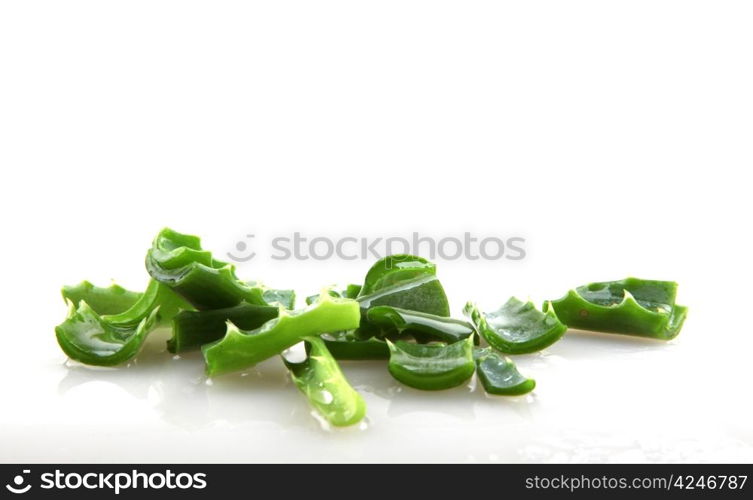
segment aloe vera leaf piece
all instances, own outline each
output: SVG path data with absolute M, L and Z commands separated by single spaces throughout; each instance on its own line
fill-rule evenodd
M 280 309 L 279 316 L 265 323 L 259 328 L 249 331 L 242 331 L 232 323 L 228 322 L 225 336 L 218 341 L 203 346 L 202 350 L 206 362 L 208 375 L 213 376 L 248 368 L 263 360 L 273 356 L 301 341 L 304 337 L 321 335 L 322 333 L 353 329 L 357 327 L 360 321 L 360 313 L 358 304 L 355 300 L 331 297 L 326 291 L 320 294 L 317 301 L 304 309 L 291 311 Z
M 365 296 L 373 293 L 383 288 L 394 285 L 402 281 L 411 280 L 421 276 L 436 274 L 436 266 L 431 262 L 421 257 L 405 254 L 390 255 L 378 260 L 368 271 L 365 278 L 364 283 L 357 296 Z
M 231 307 L 244 301 L 251 304 L 266 305 L 261 287 L 251 286 L 239 280 L 235 274 L 235 266 L 213 258 L 211 253 L 202 249 L 199 237 L 180 233 L 166 227 L 156 236 L 146 257 L 146 268 L 153 279 L 169 287 L 199 310 Z
M 447 345 L 439 344 L 415 344 L 402 341 L 393 342 L 386 340 L 390 350 L 390 359 L 387 367 L 394 378 L 404 384 L 417 389 L 426 390 L 440 390 L 452 388 L 462 384 L 473 375 L 475 368 L 473 357 L 473 341 L 470 337 L 464 340 Z
M 563 322 L 572 328 L 645 337 L 663 340 L 671 340 L 679 334 L 687 314 L 687 307 L 675 304 L 677 284 L 673 282 L 629 278 L 617 281 L 591 283 L 569 291 L 564 298 L 552 301 L 546 308 L 551 308 Z
M 333 333 L 325 333 L 320 337 L 334 358 L 340 360 L 378 360 L 389 359 L 390 353 L 387 343 L 383 340 L 376 338 L 361 339 L 354 335 L 354 331 L 342 331 Z
M 446 317 L 450 316 L 449 304 L 443 288 L 439 280 L 434 275 L 426 274 L 416 278 L 404 281 L 385 287 L 367 295 L 360 295 L 357 299 L 365 316 L 368 309 L 375 306 L 389 306 Z
M 519 373 L 514 363 L 508 357 L 502 356 L 488 348 L 478 348 L 474 350 L 474 357 L 476 365 L 476 372 L 479 380 L 487 393 L 495 395 L 521 395 L 532 391 L 536 385 L 535 380 L 525 377 Z
M 147 288 L 129 308 L 116 314 L 99 314 L 81 297 L 77 305 L 68 299 L 69 309 L 67 317 L 55 330 L 58 342 L 65 353 L 71 358 L 86 364 L 110 366 L 128 361 L 138 353 L 148 333 L 158 326 L 170 323 L 179 310 L 192 307 L 170 289 L 151 279 Z M 106 304 L 105 309 L 114 309 L 113 302 Z M 98 296 L 99 306 L 103 305 L 102 296 Z
M 157 324 L 158 307 L 154 309 L 139 322 L 125 325 L 114 324 L 106 320 L 107 316 L 98 315 L 85 301 L 80 301 L 76 308 L 69 300 L 69 311 L 66 320 L 55 328 L 56 337 L 61 348 L 69 358 L 91 365 L 106 366 L 111 366 L 123 363 L 133 358 L 139 351 L 147 335 Z
M 169 288 L 154 280 L 150 280 L 147 288 L 137 302 L 132 305 L 129 309 L 118 314 L 108 315 L 104 317 L 109 323 L 117 325 L 124 325 L 137 323 L 150 314 L 152 310 L 159 308 L 157 326 L 165 326 L 171 324 L 172 320 L 180 311 L 193 309 L 191 305 Z
M 400 333 L 408 333 L 422 343 L 434 340 L 450 343 L 465 339 L 475 334 L 475 328 L 469 323 L 465 321 L 388 306 L 374 306 L 367 310 L 367 319 L 371 323 L 387 329 L 393 329 Z
M 489 313 L 482 313 L 476 305 L 470 302 L 465 305 L 464 312 L 472 320 L 480 334 L 492 347 L 506 354 L 522 354 L 538 351 L 547 347 L 559 340 L 568 328 L 561 322 L 553 310 L 539 311 L 532 302 L 523 302 L 513 297 L 497 310 Z
M 349 383 L 335 360 L 320 337 L 303 337 L 307 345 L 308 358 L 300 363 L 293 363 L 283 359 L 296 386 L 308 399 L 310 404 L 331 424 L 337 426 L 347 426 L 355 424 L 362 420 L 366 412 L 366 405 L 362 397 Z
M 99 287 L 94 285 L 88 281 L 83 281 L 75 285 L 67 285 L 63 287 L 62 293 L 64 300 L 69 300 L 76 308 L 81 301 L 85 301 L 89 306 L 93 310 L 99 314 L 116 314 L 125 311 L 136 303 L 143 294 L 143 293 L 128 290 L 117 284 L 113 284 L 107 287 Z
M 63 323 L 55 327 L 55 335 L 62 351 L 70 358 L 88 365 L 111 366 L 123 363 L 133 358 L 140 350 L 145 338 L 153 328 L 157 326 L 157 315 L 159 308 L 153 309 L 149 315 L 137 323 L 132 323 L 123 325 L 110 323 L 105 317 L 96 313 L 83 299 L 76 308 L 69 300 L 68 315 Z
M 279 307 L 256 305 L 243 303 L 229 308 L 201 311 L 181 311 L 173 320 L 173 335 L 167 342 L 168 352 L 177 353 L 198 349 L 203 345 L 219 340 L 226 334 L 228 320 L 241 329 L 248 330 L 260 327 L 266 322 L 278 316 Z

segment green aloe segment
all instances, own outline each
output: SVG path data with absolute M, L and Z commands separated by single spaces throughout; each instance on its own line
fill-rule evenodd
M 180 233 L 165 227 L 155 238 L 146 258 L 146 268 L 152 278 L 169 287 L 199 310 L 232 307 L 244 301 L 252 304 L 267 305 L 263 295 L 265 290 L 261 287 L 250 285 L 239 280 L 235 274 L 234 265 L 214 259 L 211 253 L 202 249 L 199 237 Z
M 623 280 L 592 283 L 577 288 L 568 292 L 565 297 L 551 302 L 551 309 L 555 311 L 558 317 L 571 328 L 638 336 L 670 341 L 679 334 L 687 314 L 687 307 L 675 304 L 677 284 L 673 282 L 627 278 Z
M 404 281 L 409 281 L 422 276 L 432 276 L 436 274 L 436 266 L 432 263 L 425 259 L 420 257 L 406 254 L 397 254 L 385 257 L 377 261 L 369 270 L 365 278 L 364 283 L 358 293 L 358 297 L 368 295 L 382 289 Z
M 488 348 L 474 350 L 474 356 L 476 364 L 476 370 L 477 376 L 485 391 L 490 394 L 497 395 L 521 395 L 530 392 L 534 389 L 536 384 L 534 380 L 523 376 L 518 371 L 513 361 L 506 357 L 500 355 Z
M 378 290 L 370 294 L 360 295 L 357 299 L 365 315 L 370 307 L 384 305 L 446 317 L 450 316 L 449 304 L 444 290 L 438 279 L 432 275 L 424 275 L 416 278 L 394 284 Z
M 389 349 L 387 344 L 384 340 L 376 338 L 360 339 L 356 336 L 354 330 L 323 334 L 321 338 L 334 358 L 341 360 L 380 360 L 389 359 Z
M 92 310 L 101 315 L 114 314 L 120 313 L 125 311 L 135 304 L 144 293 L 127 290 L 118 284 L 113 284 L 108 287 L 99 287 L 94 285 L 88 281 L 83 281 L 76 285 L 67 285 L 63 287 L 62 292 L 64 300 L 69 300 L 73 305 L 77 307 L 81 301 L 86 302 Z
M 473 357 L 473 338 L 469 338 L 449 345 L 439 344 L 415 344 L 402 341 L 393 342 L 386 340 L 390 350 L 390 357 L 388 365 L 389 371 L 394 378 L 404 384 L 417 389 L 426 390 L 440 390 L 447 389 L 461 385 L 473 375 L 475 368 Z
M 229 308 L 200 311 L 181 311 L 173 320 L 173 336 L 167 342 L 168 352 L 177 353 L 198 349 L 203 345 L 219 340 L 225 335 L 227 328 L 227 321 L 231 322 L 239 328 L 245 330 L 251 330 L 259 327 L 279 315 L 279 307 L 256 305 L 252 304 L 243 303 Z
M 567 329 L 566 325 L 560 322 L 553 309 L 545 312 L 539 311 L 532 302 L 523 302 L 512 296 L 505 304 L 495 311 L 487 313 L 481 312 L 475 304 L 468 302 L 464 310 L 465 314 L 470 317 L 481 335 L 493 347 L 504 354 L 522 354 L 538 351 L 551 345 L 561 338 Z
M 474 335 L 475 331 L 474 327 L 465 321 L 388 306 L 375 306 L 367 310 L 367 318 L 369 322 L 389 330 L 394 330 L 399 333 L 408 333 L 421 342 L 438 341 L 452 343 L 465 339 Z
M 170 290 L 154 280 L 150 280 L 148 287 L 128 308 L 115 314 L 102 314 L 89 305 L 85 300 L 86 294 L 77 296 L 78 304 L 67 298 L 69 309 L 67 319 L 55 328 L 56 337 L 61 348 L 70 358 L 89 365 L 111 366 L 127 362 L 138 353 L 148 333 L 161 324 L 168 324 L 181 308 L 190 307 Z M 96 298 L 95 302 L 100 311 L 114 311 L 123 307 L 126 303 L 123 299 L 124 293 L 120 287 L 111 287 L 107 289 L 99 289 L 89 288 L 88 296 Z M 102 290 L 109 290 L 112 300 L 108 301 Z M 70 294 L 70 286 L 62 295 Z M 129 295 L 129 302 L 135 295 Z
M 307 343 L 308 358 L 300 363 L 294 363 L 283 359 L 291 374 L 292 379 L 298 388 L 308 399 L 311 405 L 332 425 L 341 427 L 355 424 L 362 420 L 366 411 L 366 406 L 362 397 L 349 383 L 342 372 L 336 360 L 328 350 L 324 342 L 318 337 L 306 337 L 302 339 Z
M 360 314 L 358 303 L 351 299 L 335 298 L 325 292 L 320 294 L 316 302 L 304 309 L 291 311 L 281 309 L 278 317 L 267 322 L 260 327 L 250 331 L 243 331 L 229 321 L 225 335 L 221 340 L 201 347 L 207 366 L 207 374 L 213 376 L 245 369 L 277 354 L 299 342 L 305 337 L 318 336 L 324 333 L 353 329 L 357 327 L 360 321 Z

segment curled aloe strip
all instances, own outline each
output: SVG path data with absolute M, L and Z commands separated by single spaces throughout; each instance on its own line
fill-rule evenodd
M 304 309 L 292 311 L 281 309 L 277 318 L 268 321 L 258 328 L 250 331 L 241 331 L 234 323 L 228 322 L 225 335 L 221 340 L 201 347 L 207 366 L 208 375 L 213 376 L 244 369 L 275 355 L 301 341 L 304 337 L 321 335 L 322 333 L 353 329 L 357 327 L 360 321 L 360 314 L 358 303 L 351 299 L 336 298 L 323 291 L 315 303 Z
M 228 320 L 241 329 L 248 330 L 260 327 L 266 322 L 278 316 L 279 307 L 257 305 L 243 303 L 229 308 L 201 311 L 181 311 L 173 320 L 173 335 L 167 342 L 168 351 L 176 353 L 199 349 L 202 345 L 219 340 L 226 334 Z
M 481 312 L 476 305 L 470 302 L 465 305 L 464 312 L 473 322 L 481 335 L 492 347 L 505 354 L 522 354 L 538 351 L 551 345 L 561 338 L 567 329 L 566 325 L 560 322 L 553 310 L 539 311 L 532 302 L 523 302 L 513 297 L 497 310 L 489 313 Z
M 156 326 L 158 309 L 154 309 L 149 315 L 136 324 L 124 325 L 112 324 L 98 314 L 82 300 L 76 308 L 70 301 L 67 319 L 55 329 L 57 339 L 61 348 L 69 358 L 91 365 L 104 366 L 111 366 L 123 363 L 135 357 L 149 332 Z
M 99 314 L 116 314 L 125 311 L 135 304 L 144 293 L 128 290 L 114 283 L 108 287 L 99 287 L 94 285 L 88 281 L 83 281 L 78 284 L 70 286 L 63 286 L 62 293 L 64 300 L 69 300 L 73 305 L 77 307 L 81 301 L 86 302 L 93 310 Z
M 390 359 L 387 367 L 394 378 L 404 384 L 417 389 L 426 390 L 439 390 L 448 389 L 463 384 L 473 375 L 475 368 L 473 357 L 473 338 L 469 338 L 448 345 L 438 344 L 415 344 L 402 341 L 393 342 L 386 340 L 390 350 Z
M 319 337 L 306 337 L 302 339 L 307 343 L 308 358 L 300 363 L 294 363 L 283 359 L 291 374 L 292 379 L 298 388 L 308 399 L 311 405 L 329 422 L 335 426 L 347 426 L 355 424 L 362 420 L 366 411 L 366 405 L 360 394 L 351 386 L 342 372 L 337 362 Z
M 375 306 L 367 310 L 367 318 L 370 323 L 402 333 L 407 333 L 414 336 L 419 342 L 438 341 L 452 343 L 465 339 L 474 335 L 475 329 L 469 322 L 389 306 Z
M 677 284 L 673 282 L 629 278 L 617 281 L 591 283 L 569 291 L 565 297 L 551 302 L 551 309 L 555 311 L 558 317 L 571 328 L 639 336 L 664 340 L 670 340 L 678 335 L 687 315 L 687 307 L 675 304 Z
M 500 355 L 487 348 L 474 350 L 474 357 L 476 364 L 476 372 L 479 380 L 487 393 L 495 395 L 521 395 L 530 392 L 534 389 L 536 384 L 534 380 L 523 376 L 518 371 L 513 361 L 506 357 Z
M 266 305 L 263 295 L 264 291 L 261 287 L 248 285 L 236 278 L 234 265 L 214 259 L 211 253 L 202 249 L 199 237 L 182 234 L 165 227 L 155 238 L 146 258 L 146 268 L 152 278 L 172 289 L 199 310 L 232 307 L 244 301 L 253 304 Z
M 72 359 L 91 365 L 110 366 L 122 363 L 131 359 L 137 354 L 149 332 L 161 323 L 167 323 L 183 307 L 190 307 L 170 290 L 151 279 L 146 291 L 126 310 L 115 314 L 101 314 L 88 305 L 82 297 L 77 306 L 69 299 L 69 311 L 66 320 L 55 328 L 56 337 L 63 351 Z M 113 288 L 113 302 L 107 302 L 101 294 L 98 298 L 98 306 L 106 310 L 113 310 L 120 299 L 121 291 Z M 118 307 L 123 305 L 120 301 Z

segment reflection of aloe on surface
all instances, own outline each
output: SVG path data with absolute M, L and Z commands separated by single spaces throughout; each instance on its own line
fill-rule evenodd
M 678 334 L 688 310 L 675 304 L 676 283 L 635 279 L 589 284 L 570 291 L 564 298 L 545 303 L 543 310 L 512 297 L 497 310 L 485 312 L 469 301 L 464 310 L 470 321 L 451 318 L 449 304 L 433 263 L 413 255 L 394 255 L 379 260 L 369 269 L 362 284 L 339 289 L 326 288 L 306 299 L 307 307 L 296 311 L 294 291 L 269 289 L 256 282 L 241 282 L 231 264 L 214 259 L 211 253 L 202 249 L 199 238 L 165 229 L 158 234 L 147 254 L 146 267 L 152 279 L 144 293 L 131 292 L 115 285 L 103 289 L 86 282 L 62 290 L 69 307 L 67 319 L 55 329 L 58 342 L 69 357 L 87 364 L 109 366 L 126 362 L 136 356 L 148 333 L 159 325 L 172 325 L 172 337 L 166 346 L 171 353 L 201 349 L 209 375 L 214 376 L 248 368 L 283 351 L 304 340 L 309 357 L 297 364 L 283 358 L 294 382 L 315 409 L 334 425 L 352 425 L 365 415 L 365 402 L 347 381 L 336 360 L 387 360 L 386 369 L 401 383 L 421 390 L 440 390 L 462 385 L 475 373 L 486 393 L 497 395 L 522 395 L 534 389 L 535 381 L 520 374 L 512 360 L 498 353 L 514 355 L 539 351 L 558 341 L 569 327 L 670 340 Z M 484 340 L 490 347 L 478 346 Z

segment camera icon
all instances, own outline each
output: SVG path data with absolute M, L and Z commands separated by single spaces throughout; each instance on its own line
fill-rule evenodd
M 24 474 L 29 474 L 31 471 L 28 469 L 24 469 L 21 474 L 15 475 L 12 481 L 13 484 L 6 484 L 6 488 L 12 493 L 17 494 L 23 494 L 27 492 L 32 488 L 31 483 L 24 486 L 25 478 Z

